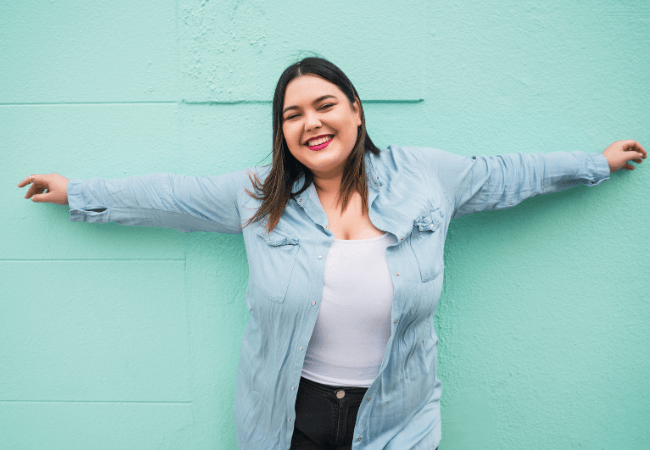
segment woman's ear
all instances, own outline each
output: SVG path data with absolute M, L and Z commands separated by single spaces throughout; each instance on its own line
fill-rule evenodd
M 360 102 L 358 98 L 355 98 L 355 100 L 353 104 L 351 104 L 351 107 L 354 113 L 355 113 L 357 125 L 359 127 L 362 123 L 361 119 L 360 106 Z

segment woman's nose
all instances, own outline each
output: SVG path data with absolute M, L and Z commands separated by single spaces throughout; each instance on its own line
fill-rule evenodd
M 306 113 L 305 116 L 305 130 L 310 130 L 315 128 L 319 128 L 322 125 L 319 119 L 317 114 L 313 113 Z

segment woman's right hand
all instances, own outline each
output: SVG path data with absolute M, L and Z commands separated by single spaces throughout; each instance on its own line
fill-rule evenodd
M 67 194 L 67 186 L 69 179 L 57 174 L 39 175 L 35 174 L 29 176 L 17 185 L 21 188 L 29 184 L 33 184 L 25 195 L 26 200 L 30 198 L 35 202 L 54 203 L 64 205 L 68 205 Z

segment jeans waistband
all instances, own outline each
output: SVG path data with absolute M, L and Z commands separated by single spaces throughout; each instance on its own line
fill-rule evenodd
M 361 395 L 365 394 L 368 388 L 364 387 L 340 386 L 335 386 L 323 384 L 308 379 L 301 376 L 300 383 L 317 390 L 328 393 L 333 393 L 340 390 L 343 390 L 347 393 L 352 395 L 356 394 Z

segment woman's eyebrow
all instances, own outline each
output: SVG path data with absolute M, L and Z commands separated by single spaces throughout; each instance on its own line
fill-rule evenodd
M 330 94 L 326 94 L 316 99 L 313 103 L 317 103 L 327 98 L 336 98 L 335 96 Z M 283 110 L 283 114 L 292 109 L 298 109 L 298 106 L 289 106 Z

